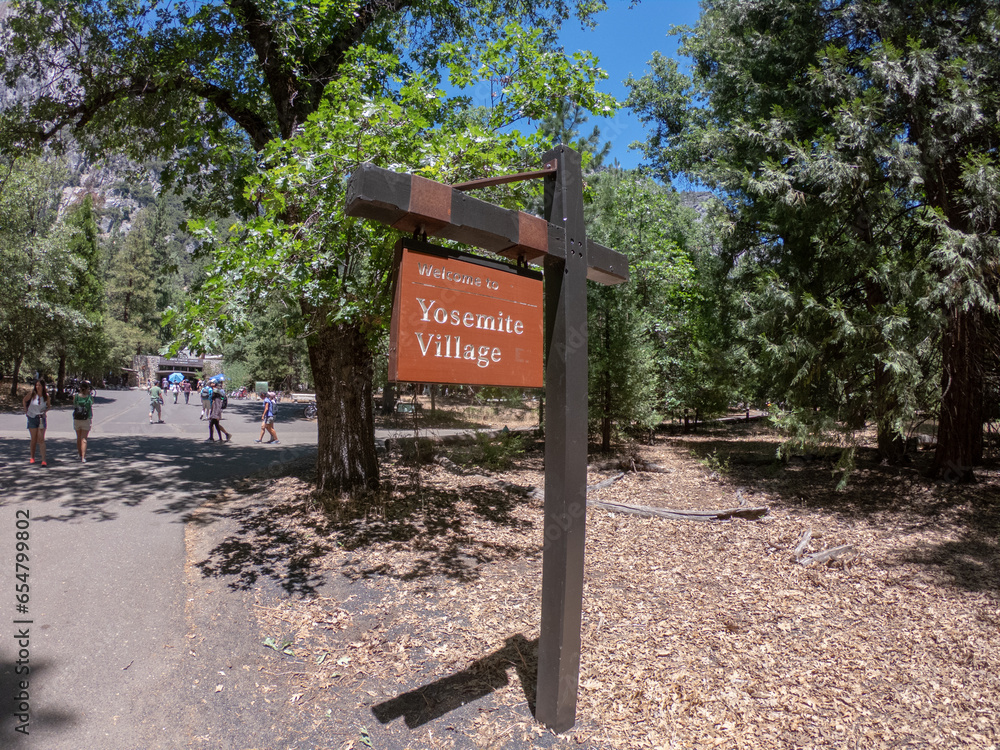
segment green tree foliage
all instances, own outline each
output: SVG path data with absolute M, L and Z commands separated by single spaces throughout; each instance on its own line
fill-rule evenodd
M 134 355 L 157 350 L 159 346 L 159 314 L 157 303 L 155 278 L 157 268 L 154 252 L 154 222 L 148 208 L 138 211 L 133 218 L 130 231 L 114 235 L 108 243 L 106 255 L 107 333 L 109 344 L 109 363 L 114 368 L 130 366 Z
M 629 255 L 631 280 L 627 285 L 590 289 L 591 419 L 601 424 L 602 442 L 608 448 L 612 424 L 650 428 L 666 413 L 699 412 L 703 415 L 724 410 L 734 393 L 735 367 L 718 309 L 712 297 L 703 290 L 702 273 L 709 273 L 711 255 L 695 209 L 683 206 L 679 193 L 638 172 L 611 168 L 592 175 L 588 216 L 592 237 Z
M 116 247 L 106 257 L 110 272 L 123 276 L 120 294 L 124 294 L 125 308 L 120 311 L 125 322 L 133 321 L 157 333 L 158 342 L 147 341 L 142 351 L 152 352 L 172 343 L 179 333 L 162 321 L 162 313 L 172 307 L 183 305 L 189 290 L 204 277 L 204 260 L 197 257 L 196 242 L 186 230 L 189 213 L 184 196 L 161 185 L 159 179 L 164 165 L 151 161 L 144 169 L 127 163 L 116 165 L 125 178 L 115 183 L 113 193 L 118 199 L 115 206 L 108 207 L 103 214 Z M 143 309 L 142 320 L 138 322 L 128 309 L 136 302 L 137 282 L 141 278 L 143 284 L 150 284 L 153 296 L 151 304 Z M 124 250 L 120 241 L 134 231 L 140 232 L 120 263 L 117 256 Z M 143 258 L 148 250 L 149 260 Z
M 548 103 L 540 91 L 580 91 L 583 98 L 592 87 L 593 68 L 574 65 L 538 47 L 540 35 L 511 26 L 502 40 L 472 51 L 465 45 L 445 45 L 443 49 L 456 85 L 476 86 L 480 75 L 502 76 L 509 89 L 489 107 L 470 111 L 463 100 L 449 101 L 426 77 L 412 76 L 386 89 L 377 78 L 400 64 L 397 59 L 361 51 L 352 68 L 327 87 L 327 97 L 293 140 L 272 142 L 260 172 L 248 181 L 247 192 L 261 205 L 257 216 L 228 230 L 229 242 L 207 227 L 200 238 L 215 248 L 218 270 L 203 288 L 202 302 L 189 309 L 189 319 L 206 321 L 205 333 L 242 330 L 248 311 L 275 304 L 300 314 L 288 319 L 290 333 L 306 338 L 322 419 L 335 436 L 353 436 L 370 443 L 370 428 L 359 432 L 351 424 L 359 413 L 371 420 L 372 355 L 389 319 L 393 235 L 388 229 L 344 217 L 346 179 L 361 163 L 369 161 L 445 182 L 528 167 L 542 145 L 508 129 L 518 119 L 537 116 Z M 338 394 L 320 373 L 332 371 L 355 373 Z M 517 206 L 526 194 L 523 190 L 494 194 L 493 198 Z M 524 75 L 545 77 L 546 72 L 550 86 L 542 87 Z M 373 452 L 367 481 L 372 482 L 377 470 Z M 528 73 L 514 71 L 515 59 Z M 498 55 L 501 46 L 511 60 Z M 331 447 L 330 456 L 343 455 Z M 602 100 L 592 96 L 591 107 Z
M 12 159 L 0 165 L 0 265 L 0 350 L 12 374 L 11 395 L 16 396 L 19 373 L 24 362 L 38 363 L 44 348 L 52 338 L 57 328 L 81 319 L 68 304 L 76 268 L 64 226 L 57 224 L 60 189 L 65 180 L 65 166 L 57 160 L 35 159 Z
M 291 337 L 288 332 L 297 325 L 297 321 L 289 321 L 289 317 L 298 318 L 298 309 L 289 308 L 277 301 L 272 301 L 261 309 L 248 311 L 246 333 L 224 343 L 221 350 L 230 384 L 237 387 L 242 386 L 252 387 L 255 382 L 267 381 L 272 389 L 285 391 L 298 389 L 298 384 L 312 382 L 308 366 L 308 352 L 304 338 Z
M 189 185 L 218 216 L 266 214 L 245 224 L 248 262 L 220 247 L 219 271 L 202 291 L 220 296 L 242 267 L 244 282 L 229 291 L 229 301 L 251 303 L 265 293 L 299 306 L 319 399 L 318 477 L 321 491 L 373 487 L 378 483 L 371 418 L 371 323 L 382 317 L 383 295 L 372 295 L 370 283 L 384 284 L 387 255 L 377 230 L 339 222 L 340 211 L 317 213 L 309 208 L 337 196 L 347 159 L 335 164 L 337 152 L 378 159 L 386 166 L 426 166 L 426 175 L 446 175 L 445 163 L 505 168 L 513 159 L 465 159 L 482 148 L 473 137 L 458 145 L 442 139 L 434 144 L 407 134 L 411 115 L 422 117 L 418 105 L 393 78 L 409 70 L 432 82 L 447 64 L 457 86 L 483 83 L 493 93 L 488 108 L 463 108 L 466 131 L 538 116 L 556 100 L 570 97 L 591 109 L 596 68 L 589 58 L 568 59 L 547 50 L 556 24 L 570 13 L 565 0 L 395 0 L 315 1 L 284 5 L 252 0 L 174 4 L 95 0 L 73 3 L 15 1 L 4 59 L 4 77 L 11 84 L 24 76 L 47 83 L 42 95 L 5 110 L 2 130 L 9 144 L 32 143 L 70 127 L 83 142 L 123 151 L 138 161 L 155 155 L 169 160 L 163 178 Z M 225 328 L 232 324 L 232 313 L 207 306 L 194 309 L 195 319 L 210 317 Z M 323 127 L 325 119 L 339 125 L 350 107 L 356 116 L 356 134 Z M 583 15 L 604 5 L 588 0 L 578 4 Z M 55 81 L 45 76 L 56 66 L 67 73 Z M 410 59 L 397 62 L 392 56 L 404 49 Z M 203 325 L 192 330 L 195 342 L 207 330 Z M 394 151 L 379 141 L 402 141 Z M 275 281 L 292 282 L 278 293 Z M 304 168 L 317 167 L 315 180 Z
M 646 153 L 664 175 L 686 172 L 719 190 L 728 211 L 720 233 L 733 280 L 747 297 L 745 334 L 762 378 L 793 407 L 790 423 L 800 440 L 823 433 L 834 421 L 850 431 L 870 420 L 879 425 L 880 445 L 888 458 L 897 448 L 906 425 L 941 383 L 937 469 L 966 480 L 981 455 L 985 354 L 989 328 L 997 326 L 997 149 L 1000 133 L 995 117 L 1000 89 L 1000 63 L 989 40 L 998 35 L 998 13 L 994 3 L 793 2 L 786 0 L 752 3 L 721 1 L 707 3 L 699 26 L 684 33 L 683 50 L 695 59 L 691 83 L 662 57 L 653 61 L 653 75 L 633 84 L 632 103 L 655 128 Z
M 104 280 L 101 270 L 102 250 L 98 234 L 97 215 L 92 194 L 85 194 L 80 201 L 67 209 L 62 220 L 65 230 L 64 234 L 70 261 L 70 279 L 64 303 L 69 313 L 64 316 L 52 334 L 51 348 L 57 363 L 57 391 L 61 396 L 67 371 L 79 371 L 94 375 L 103 372 L 107 346 L 103 324 L 105 307 Z
M 544 138 L 552 145 L 563 144 L 568 145 L 582 155 L 584 173 L 595 172 L 601 168 L 611 149 L 611 143 L 607 141 L 603 142 L 599 127 L 595 125 L 588 135 L 581 135 L 581 129 L 589 119 L 585 110 L 578 104 L 566 98 L 555 102 L 555 109 L 549 112 L 543 113 L 539 128 Z

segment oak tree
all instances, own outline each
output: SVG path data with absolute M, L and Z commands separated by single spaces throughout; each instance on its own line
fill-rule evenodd
M 257 219 L 263 210 L 269 229 L 251 221 L 245 227 L 249 255 L 240 260 L 223 250 L 216 275 L 203 288 L 210 298 L 243 273 L 228 299 L 253 304 L 257 294 L 276 295 L 298 308 L 309 347 L 319 406 L 319 485 L 323 492 L 375 487 L 378 483 L 371 404 L 371 341 L 378 314 L 373 315 L 365 282 L 385 277 L 386 253 L 367 249 L 369 229 L 324 220 L 304 206 L 331 186 L 319 175 L 308 197 L 282 201 L 282 163 L 296 158 L 296 146 L 309 132 L 323 139 L 322 110 L 354 105 L 362 132 L 381 107 L 399 102 L 401 84 L 412 74 L 433 84 L 447 63 L 456 87 L 481 86 L 492 95 L 486 114 L 465 107 L 468 125 L 535 116 L 545 101 L 584 96 L 597 73 L 592 61 L 580 58 L 573 65 L 541 53 L 553 43 L 555 26 L 575 8 L 584 16 L 604 3 L 557 0 L 317 0 L 292 4 L 255 0 L 164 2 L 157 0 L 91 0 L 70 4 L 52 0 L 14 0 L 3 26 L 3 76 L 10 86 L 27 79 L 40 84 L 4 109 L 0 126 L 3 148 L 23 148 L 70 130 L 84 147 L 122 152 L 137 160 L 156 157 L 168 160 L 163 179 L 196 191 L 205 210 Z M 379 145 L 373 157 L 398 166 L 415 163 L 404 147 L 393 150 Z M 377 137 L 390 145 L 397 135 L 383 119 Z M 308 229 L 307 249 L 294 254 L 303 229 Z M 206 302 L 194 312 L 228 314 Z M 324 140 L 312 141 L 317 160 L 322 162 Z M 334 174 L 343 176 L 343 165 L 326 159 Z M 280 290 L 270 282 L 276 278 L 294 281 Z M 487 166 L 504 167 L 514 160 L 510 155 Z M 540 52 L 523 59 L 516 57 L 530 48 Z M 402 112 L 395 120 L 403 125 L 409 116 Z M 267 232 L 276 239 L 274 253 Z

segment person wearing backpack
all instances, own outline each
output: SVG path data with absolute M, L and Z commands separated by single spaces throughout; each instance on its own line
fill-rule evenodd
M 158 423 L 163 423 L 162 414 L 163 395 L 164 391 L 162 387 L 154 384 L 149 390 L 150 404 L 150 409 L 149 420 L 151 425 L 153 422 L 153 415 L 156 414 Z
M 73 426 L 77 436 L 77 444 L 78 454 L 81 462 L 86 463 L 87 438 L 92 428 L 93 413 L 92 409 L 94 398 L 90 381 L 84 381 L 81 385 L 80 392 L 73 396 Z
M 200 420 L 209 418 L 212 394 L 213 389 L 209 383 L 203 380 L 201 383 L 200 394 L 202 406 L 202 410 Z

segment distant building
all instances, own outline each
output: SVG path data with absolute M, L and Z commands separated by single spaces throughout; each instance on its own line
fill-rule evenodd
M 137 355 L 133 357 L 133 366 L 128 371 L 131 386 L 143 386 L 151 379 L 158 382 L 173 373 L 180 373 L 188 379 L 193 381 L 223 373 L 223 359 L 221 355 L 193 355 L 185 350 L 172 358 L 162 357 L 158 355 Z

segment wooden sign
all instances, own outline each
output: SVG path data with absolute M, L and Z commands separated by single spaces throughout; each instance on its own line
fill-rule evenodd
M 389 380 L 398 382 L 443 383 L 539 388 L 543 386 L 543 286 L 541 273 L 412 240 L 400 240 L 397 245 L 396 276 L 389 354 Z

